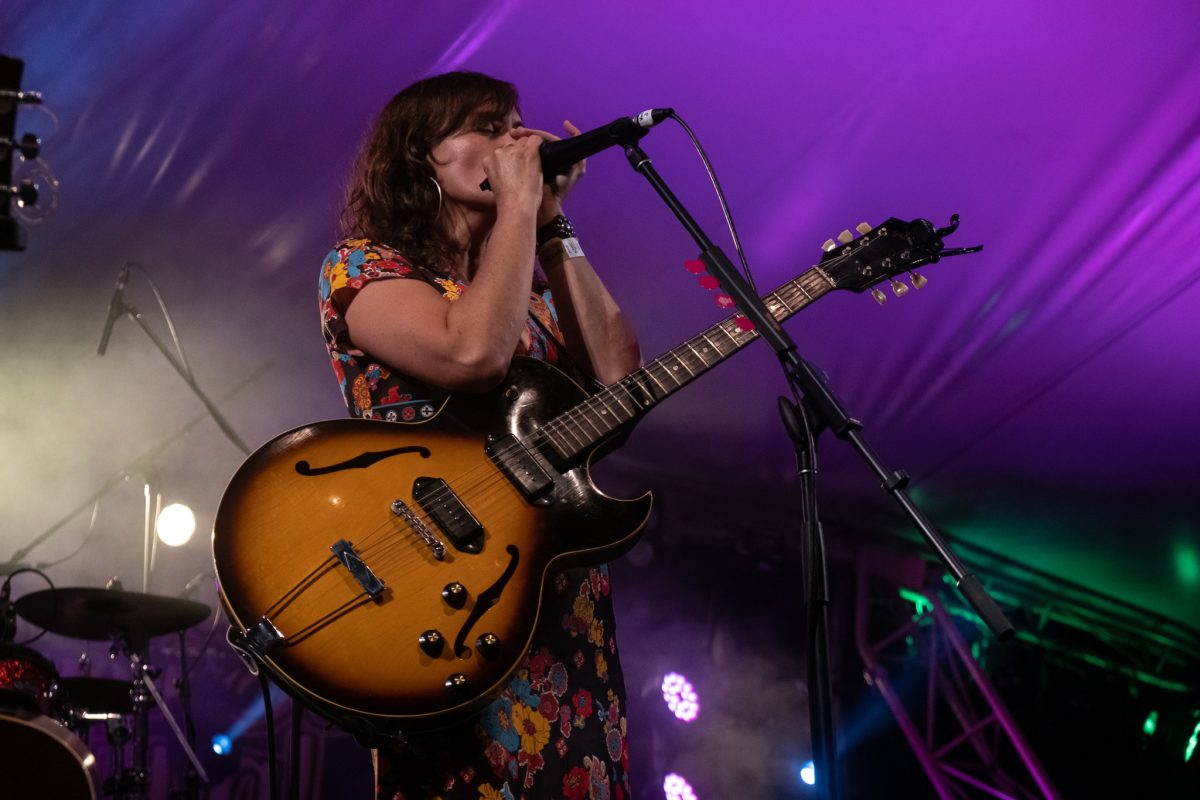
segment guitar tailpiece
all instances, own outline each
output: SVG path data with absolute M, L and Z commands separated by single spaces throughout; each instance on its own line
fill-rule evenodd
M 234 627 L 227 629 L 226 638 L 227 642 L 237 655 L 244 665 L 253 676 L 257 677 L 259 673 L 259 665 L 255 653 L 250 647 L 244 635 Z

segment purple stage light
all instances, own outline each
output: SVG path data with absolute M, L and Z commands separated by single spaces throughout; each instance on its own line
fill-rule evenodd
M 662 684 L 663 697 L 673 714 L 679 719 L 685 722 L 690 722 L 695 720 L 699 714 L 700 706 L 697 693 L 686 677 L 678 673 L 672 672 L 664 676 Z
M 688 782 L 681 776 L 674 773 L 670 773 L 665 777 L 663 785 L 665 800 L 697 800 L 697 796 Z

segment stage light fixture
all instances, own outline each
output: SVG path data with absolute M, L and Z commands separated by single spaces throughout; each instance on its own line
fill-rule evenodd
M 221 756 L 225 756 L 230 754 L 232 750 L 232 740 L 227 734 L 219 734 L 212 737 L 211 745 L 213 752 Z
M 1142 731 L 1144 735 L 1148 737 L 1153 736 L 1157 729 L 1158 717 L 1158 712 L 1155 710 L 1151 710 L 1144 721 Z
M 159 514 L 155 526 L 158 537 L 164 544 L 174 547 L 180 546 L 188 542 L 194 533 L 196 525 L 195 517 L 190 508 L 185 505 L 176 503 L 166 506 Z
M 1198 741 L 1200 738 L 1200 722 L 1198 722 L 1194 728 L 1185 750 L 1184 759 L 1185 763 L 1190 761 L 1196 749 Z
M 697 800 L 697 796 L 687 780 L 675 773 L 670 773 L 665 777 L 663 785 L 664 795 L 667 800 Z
M 700 710 L 698 695 L 690 681 L 684 676 L 678 673 L 671 672 L 664 675 L 661 687 L 664 700 L 674 715 L 683 722 L 692 722 L 697 718 Z
M 815 766 L 813 761 L 809 760 L 800 768 L 800 779 L 806 784 L 811 786 L 815 784 Z

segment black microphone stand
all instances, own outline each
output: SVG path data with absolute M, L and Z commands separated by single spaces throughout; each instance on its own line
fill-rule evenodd
M 783 330 L 722 251 L 707 236 L 660 177 L 645 152 L 636 144 L 646 130 L 631 130 L 623 143 L 628 161 L 648 181 L 700 247 L 700 258 L 744 315 L 777 353 L 788 382 L 804 399 L 799 410 L 785 400 L 781 403 L 785 424 L 795 441 L 802 480 L 802 531 L 806 569 L 806 605 L 809 615 L 809 670 L 810 724 L 819 797 L 836 800 L 840 797 L 829 665 L 829 601 L 823 536 L 816 505 L 814 432 L 826 427 L 855 448 L 881 481 L 883 489 L 897 500 L 954 579 L 961 593 L 997 637 L 1007 641 L 1015 630 L 975 576 L 968 573 L 936 529 L 904 491 L 908 478 L 903 472 L 888 470 L 860 434 L 862 424 L 850 416 L 810 364 L 799 356 L 795 343 Z
M 246 455 L 250 455 L 250 450 L 200 387 L 188 368 L 168 350 L 162 341 L 149 327 L 138 310 L 121 297 L 117 301 L 120 307 L 119 315 L 127 316 L 139 325 L 147 336 L 200 400 L 209 414 L 229 440 Z

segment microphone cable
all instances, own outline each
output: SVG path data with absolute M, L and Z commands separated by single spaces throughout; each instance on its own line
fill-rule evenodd
M 690 139 L 702 162 L 713 186 L 735 249 L 741 265 L 743 274 L 747 282 L 756 295 L 760 294 L 752 274 L 726 198 L 715 170 L 698 138 L 687 123 L 672 109 L 668 116 L 680 125 Z

